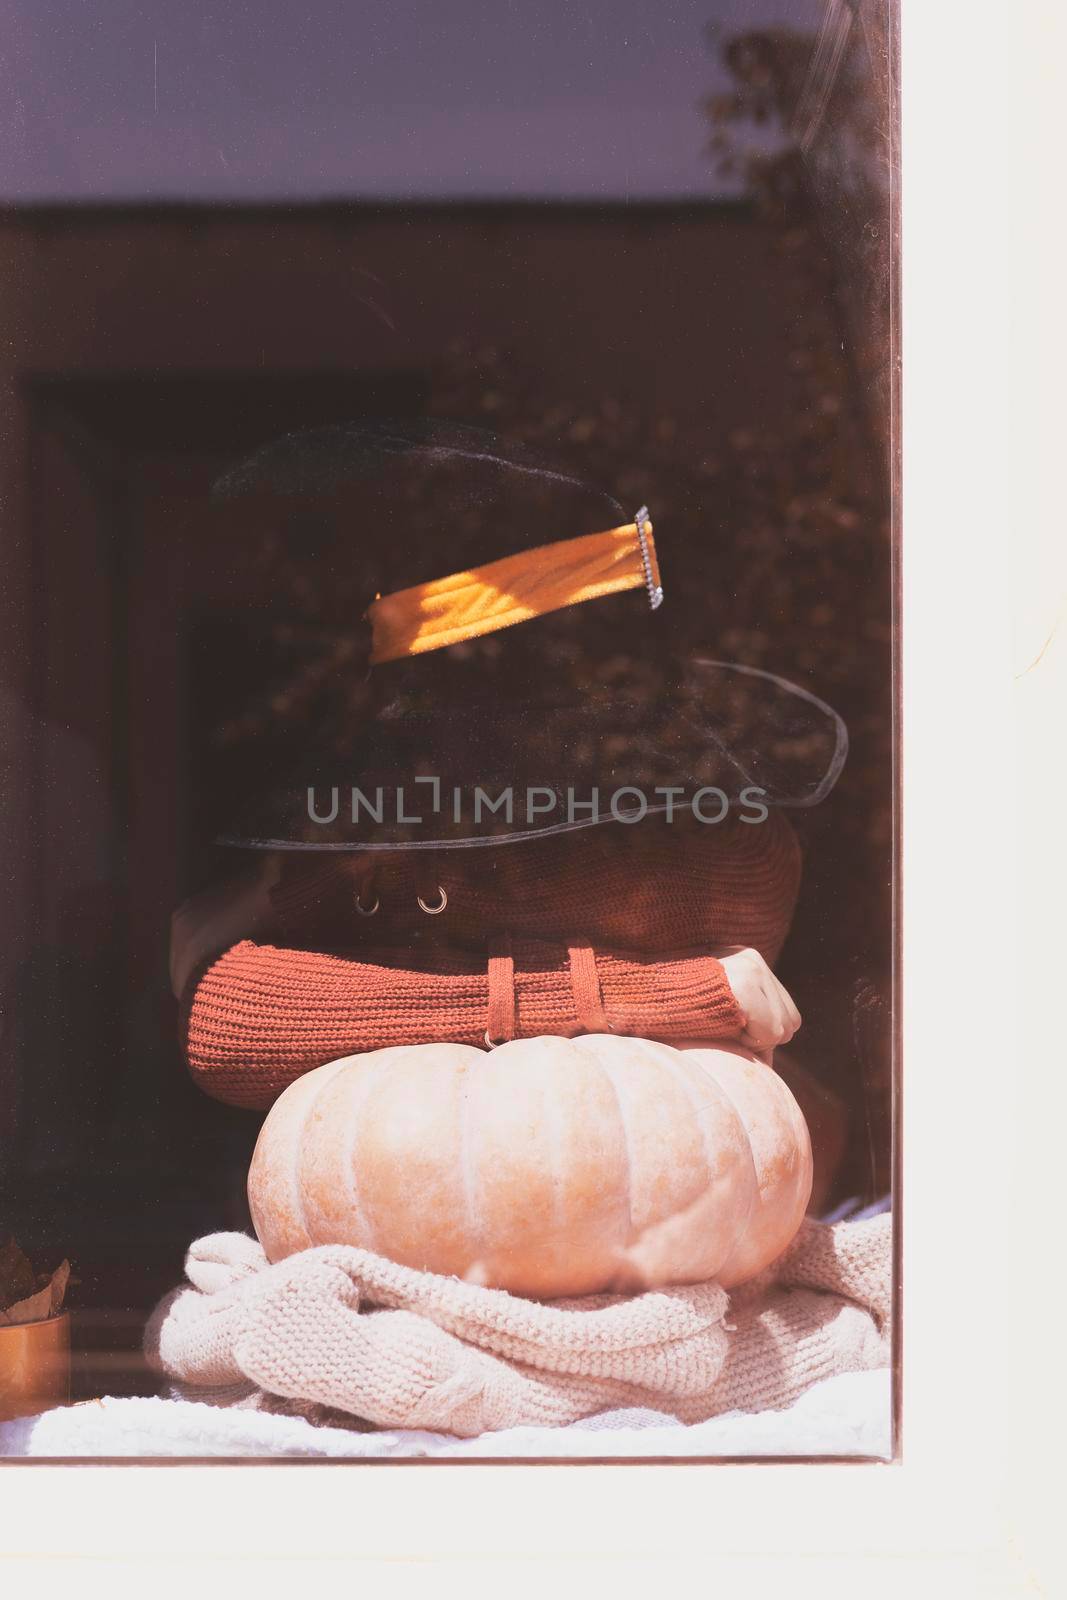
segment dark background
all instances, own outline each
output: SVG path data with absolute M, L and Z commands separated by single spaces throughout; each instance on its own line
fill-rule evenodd
M 82 1393 L 140 1383 L 122 1349 L 136 1343 L 145 1310 L 179 1275 L 184 1246 L 201 1231 L 244 1224 L 243 1173 L 260 1119 L 206 1101 L 185 1076 L 166 975 L 169 914 L 203 873 L 192 826 L 200 778 L 242 699 L 261 704 L 264 665 L 284 683 L 294 608 L 291 573 L 247 538 L 224 546 L 206 495 L 213 477 L 238 454 L 287 429 L 381 413 L 472 421 L 544 450 L 630 505 L 650 503 L 661 549 L 684 548 L 699 579 L 669 594 L 679 627 L 702 630 L 714 654 L 781 673 L 833 703 L 849 725 L 852 755 L 830 800 L 796 819 L 807 854 L 800 909 L 778 970 L 806 1018 L 797 1053 L 847 1107 L 851 1138 L 836 1194 L 873 1196 L 889 1186 L 893 895 L 892 225 L 891 11 L 883 4 L 716 5 L 628 16 L 629 8 L 514 7 L 492 33 L 484 10 L 456 6 L 443 34 L 417 4 L 371 23 L 369 8 L 313 5 L 297 31 L 212 5 L 166 14 L 114 5 L 90 25 L 67 5 L 37 6 L 15 28 L 18 113 L 0 216 L 3 580 L 0 590 L 0 836 L 5 923 L 0 970 L 0 1224 L 42 1257 L 70 1255 L 78 1275 Z M 256 738 L 283 738 L 285 695 Z M 155 86 L 143 74 L 152 37 Z

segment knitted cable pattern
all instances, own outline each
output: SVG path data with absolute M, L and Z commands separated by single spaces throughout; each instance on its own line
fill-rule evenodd
M 323 1406 L 385 1427 L 426 1428 L 467 1436 L 522 1425 L 560 1425 L 618 1406 L 647 1406 L 693 1423 L 732 1410 L 782 1409 L 822 1377 L 888 1365 L 891 1217 L 882 1216 L 860 1223 L 805 1223 L 789 1251 L 733 1308 L 717 1283 L 651 1291 L 634 1297 L 602 1296 L 543 1304 L 397 1265 L 365 1251 L 326 1245 L 269 1266 L 258 1245 L 243 1235 L 215 1234 L 193 1244 L 185 1264 L 190 1286 L 165 1299 L 150 1324 L 145 1346 L 152 1364 L 186 1386 L 248 1385 L 311 1410 Z

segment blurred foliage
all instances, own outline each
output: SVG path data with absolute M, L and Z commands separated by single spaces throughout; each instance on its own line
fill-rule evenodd
M 825 690 L 849 722 L 853 750 L 842 783 L 824 818 L 835 817 L 832 839 L 808 860 L 838 904 L 832 921 L 839 971 L 850 967 L 852 1109 L 865 1125 L 867 1149 L 853 1140 L 856 1187 L 888 1188 L 891 1161 L 893 777 L 892 635 L 895 573 L 892 552 L 893 491 L 900 470 L 895 428 L 899 357 L 894 341 L 898 223 L 896 204 L 897 152 L 896 9 L 891 0 L 828 0 L 818 37 L 783 28 L 751 32 L 725 40 L 720 48 L 732 85 L 706 101 L 710 153 L 718 171 L 742 179 L 788 261 L 795 329 L 787 370 L 809 375 L 808 393 L 797 398 L 811 416 L 831 419 L 832 443 L 818 427 L 816 479 L 807 525 L 831 560 L 822 616 L 834 636 L 821 642 Z M 782 465 L 805 453 L 813 432 L 801 423 L 785 447 Z M 810 896 L 802 906 L 791 949 L 809 927 Z M 854 520 L 850 542 L 834 535 L 841 513 Z
M 708 150 L 718 175 L 740 181 L 757 204 L 764 219 L 782 231 L 794 225 L 815 231 L 828 252 L 836 314 L 847 326 L 846 358 L 852 363 L 870 429 L 889 471 L 896 470 L 890 428 L 897 354 L 892 348 L 896 237 L 898 229 L 895 201 L 899 166 L 896 142 L 895 8 L 891 0 L 828 0 L 819 36 L 781 27 L 726 37 L 719 51 L 731 78 L 730 88 L 706 98 L 703 108 L 709 125 Z

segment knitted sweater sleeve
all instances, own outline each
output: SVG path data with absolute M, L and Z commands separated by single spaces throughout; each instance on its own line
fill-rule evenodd
M 435 959 L 432 970 L 389 964 L 389 957 L 354 959 L 310 951 L 278 948 L 245 940 L 228 949 L 190 987 L 184 1009 L 185 1051 L 193 1079 L 212 1097 L 236 1105 L 264 1109 L 296 1078 L 320 1064 L 351 1054 L 393 1046 L 445 1042 L 485 1045 L 491 987 L 485 961 L 466 953 Z M 656 959 L 597 953 L 594 959 L 602 1022 L 617 1033 L 664 1039 L 733 1037 L 741 1032 L 744 1020 L 719 961 L 699 954 Z M 528 942 L 513 949 L 514 1036 L 571 1035 L 586 1031 L 580 983 L 571 954 L 565 947 Z

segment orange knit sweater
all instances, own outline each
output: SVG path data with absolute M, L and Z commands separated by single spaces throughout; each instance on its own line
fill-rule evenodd
M 469 851 L 287 857 L 272 897 L 277 928 L 287 947 L 243 941 L 227 950 L 191 984 L 184 1009 L 186 1054 L 193 1077 L 208 1093 L 231 1104 L 265 1108 L 302 1072 L 343 1055 L 394 1045 L 447 1041 L 480 1044 L 501 1038 L 607 1030 L 663 1038 L 731 1038 L 744 1022 L 721 965 L 708 951 L 736 945 L 753 946 L 772 964 L 787 932 L 799 881 L 799 849 L 786 819 L 774 811 L 764 823 L 699 824 L 691 818 L 602 827 Z M 443 888 L 448 906 L 439 917 L 426 916 L 416 897 L 436 906 Z M 365 909 L 379 903 L 373 917 L 356 913 L 356 897 Z

